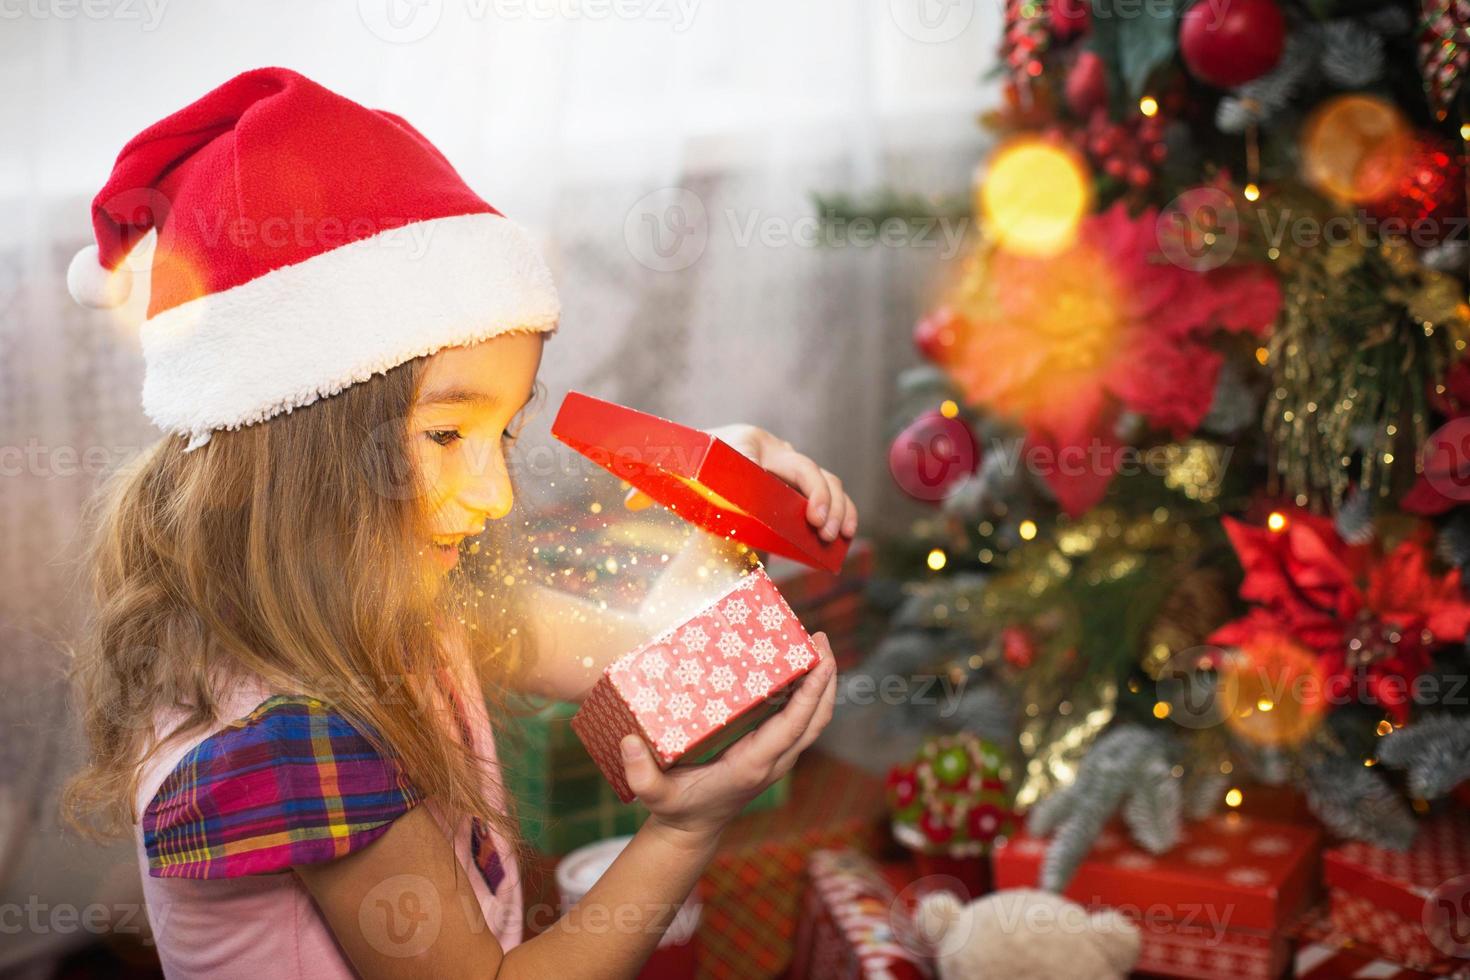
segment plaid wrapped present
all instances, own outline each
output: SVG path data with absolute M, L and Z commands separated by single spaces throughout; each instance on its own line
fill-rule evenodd
M 818 849 L 876 851 L 886 840 L 883 778 L 860 770 L 815 750 L 806 751 L 793 771 L 789 800 L 782 807 L 740 817 L 725 830 L 720 849 L 703 877 L 704 917 L 700 931 L 699 977 L 703 980 L 733 980 L 738 977 L 770 980 L 783 974 L 792 958 L 801 902 L 801 890 L 793 885 L 803 879 L 807 858 Z
M 851 851 L 819 850 L 808 858 L 808 878 L 791 977 L 819 977 L 831 980 L 926 980 L 934 975 L 930 963 L 895 934 L 892 918 L 896 913 L 897 891 L 870 857 Z
M 1470 812 L 1449 807 L 1424 818 L 1409 851 L 1399 852 L 1355 840 L 1330 849 L 1324 854 L 1325 876 L 1330 898 L 1332 923 L 1338 932 L 1375 947 L 1397 962 L 1421 969 L 1434 968 L 1470 955 L 1470 822 Z

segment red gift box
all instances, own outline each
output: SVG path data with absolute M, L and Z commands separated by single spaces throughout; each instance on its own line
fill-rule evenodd
M 920 980 L 934 976 L 928 961 L 903 943 L 903 937 L 896 933 L 892 916 L 905 914 L 895 906 L 898 894 L 871 858 L 853 851 L 821 850 L 813 853 L 807 861 L 807 884 L 791 973 L 792 977 L 817 977 L 835 980 Z
M 635 798 L 626 780 L 620 749 L 621 738 L 637 733 L 650 745 L 660 766 L 666 768 L 683 759 L 698 760 L 722 746 L 774 707 L 772 699 L 815 666 L 819 658 L 817 648 L 763 570 L 756 569 L 683 623 L 668 630 L 608 666 L 570 723 L 623 802 Z
M 882 778 L 810 749 L 797 761 L 788 802 L 777 808 L 741 816 L 728 826 L 701 883 L 704 911 L 699 933 L 699 980 L 774 980 L 785 975 L 791 960 L 801 907 L 801 891 L 793 884 L 801 881 L 809 855 L 820 849 L 874 851 L 882 844 L 885 808 Z
M 720 536 L 728 536 L 759 550 L 767 551 L 835 572 L 841 568 L 851 542 L 843 536 L 826 542 L 806 519 L 807 497 L 725 442 L 705 432 L 577 392 L 568 393 L 550 430 L 555 437 L 690 521 Z
M 1397 961 L 1413 967 L 1426 968 L 1445 963 L 1456 955 L 1470 956 L 1470 815 L 1463 810 L 1448 809 L 1424 818 L 1408 852 L 1399 852 L 1356 841 L 1329 849 L 1324 856 L 1326 882 L 1328 886 L 1333 927 L 1352 938 L 1376 947 Z
M 1166 976 L 1204 978 L 1228 976 L 1278 977 L 1291 957 L 1293 941 L 1289 932 L 1313 899 L 1319 863 L 1320 833 L 1313 827 L 1257 820 L 1237 813 L 1229 813 L 1184 826 L 1178 846 L 1158 857 L 1134 846 L 1120 827 L 1105 830 L 1065 891 L 1065 896 L 1089 908 L 1113 907 L 1129 915 L 1141 930 L 1143 942 L 1138 971 Z M 1022 834 L 995 849 L 993 861 L 995 888 L 1036 887 L 1048 841 Z

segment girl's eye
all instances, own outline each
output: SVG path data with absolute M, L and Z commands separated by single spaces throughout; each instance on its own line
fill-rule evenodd
M 439 445 L 446 447 L 461 437 L 460 433 L 456 430 L 451 429 L 447 430 L 427 431 L 426 436 Z

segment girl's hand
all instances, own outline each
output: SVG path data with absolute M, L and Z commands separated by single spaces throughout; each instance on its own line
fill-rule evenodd
M 677 838 L 699 845 L 711 840 L 747 803 L 790 770 L 801 752 L 815 740 L 831 719 L 835 702 L 835 663 L 826 635 L 820 632 L 812 637 L 821 657 L 817 665 L 800 680 L 787 704 L 729 747 L 713 762 L 695 766 L 677 766 L 661 772 L 647 745 L 638 735 L 628 735 L 622 741 L 626 775 L 631 789 L 652 814 L 650 820 Z
M 731 445 L 766 469 L 790 483 L 808 497 L 807 518 L 826 541 L 835 540 L 839 534 L 850 538 L 856 533 L 858 516 L 854 503 L 844 492 L 841 480 L 831 472 L 822 468 L 787 442 L 754 425 L 736 424 L 706 431 Z
M 840 535 L 851 538 L 856 534 L 858 516 L 854 503 L 845 493 L 840 479 L 794 448 L 791 444 L 754 425 L 738 424 L 706 430 L 708 434 L 715 436 L 798 489 L 808 497 L 806 517 L 826 541 L 834 540 Z M 627 507 L 636 510 L 648 506 L 652 501 L 635 489 L 628 494 Z

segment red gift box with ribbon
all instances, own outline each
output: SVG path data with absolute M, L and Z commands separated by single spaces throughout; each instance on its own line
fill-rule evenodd
M 1153 855 L 1133 845 L 1122 827 L 1105 829 L 1063 895 L 1089 908 L 1111 907 L 1127 913 L 1141 930 L 1143 942 L 1138 971 L 1166 976 L 1204 978 L 1225 976 L 1278 977 L 1291 957 L 1294 944 L 1290 932 L 1315 898 L 1320 862 L 1320 833 L 1311 826 L 1257 820 L 1234 812 L 1185 825 L 1178 845 L 1164 855 Z M 992 861 L 996 888 L 1036 887 L 1049 841 L 1021 834 L 997 848 Z
M 1410 848 L 1402 853 L 1355 840 L 1330 849 L 1323 854 L 1333 928 L 1353 939 L 1375 947 L 1394 960 L 1411 967 L 1430 968 L 1456 958 L 1470 957 L 1470 812 L 1451 807 L 1424 818 Z

